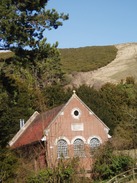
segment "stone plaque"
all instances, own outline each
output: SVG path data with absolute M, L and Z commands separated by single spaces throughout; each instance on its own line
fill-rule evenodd
M 84 126 L 83 123 L 73 123 L 75 124 L 71 124 L 71 130 L 74 131 L 83 131 L 84 130 Z

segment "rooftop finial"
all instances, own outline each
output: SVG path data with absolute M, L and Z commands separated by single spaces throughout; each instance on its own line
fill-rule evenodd
M 73 94 L 77 93 L 75 92 L 77 91 L 73 90 Z

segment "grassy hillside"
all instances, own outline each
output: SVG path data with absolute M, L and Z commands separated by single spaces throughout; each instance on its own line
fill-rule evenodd
M 111 62 L 114 58 L 115 59 L 117 52 L 117 48 L 114 46 L 92 46 L 90 47 L 74 48 L 64 49 L 60 49 L 61 55 L 61 59 L 62 69 L 67 73 L 77 72 L 84 71 L 84 72 L 94 70 L 104 66 Z M 14 55 L 13 54 L 12 52 L 0 52 L 0 59 L 5 59 L 10 57 Z
M 61 55 L 61 61 L 63 70 L 67 73 L 71 73 L 76 71 L 78 72 L 82 71 L 84 72 L 94 70 L 104 66 L 111 62 L 114 58 L 115 59 L 117 52 L 117 48 L 114 46 L 92 46 L 90 47 L 74 48 L 64 49 L 60 49 Z

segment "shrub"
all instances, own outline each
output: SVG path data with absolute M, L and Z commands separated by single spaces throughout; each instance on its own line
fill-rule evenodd
M 108 143 L 109 144 L 107 144 L 99 149 L 99 151 L 95 158 L 95 162 L 93 166 L 92 173 L 92 178 L 95 180 L 106 180 L 116 175 L 129 169 L 133 166 L 133 159 L 129 156 L 121 154 L 115 154 L 112 145 Z
M 12 152 L 8 149 L 0 149 L 0 181 L 3 183 L 10 183 L 14 182 L 14 178 L 15 179 L 17 175 L 18 161 L 16 157 L 13 152 Z
M 74 159 L 70 159 L 66 160 L 62 159 L 58 162 L 58 166 L 51 168 L 46 168 L 38 172 L 36 175 L 34 174 L 29 177 L 28 178 L 26 182 L 29 183 L 63 183 L 87 183 L 91 182 L 91 180 L 85 177 L 83 173 L 84 172 L 80 172 L 80 174 L 78 174 L 78 169 L 79 159 L 77 158 L 72 158 Z

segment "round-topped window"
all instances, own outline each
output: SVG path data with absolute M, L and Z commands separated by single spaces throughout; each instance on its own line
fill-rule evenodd
M 80 117 L 81 113 L 79 109 L 75 108 L 76 109 L 73 109 L 71 113 L 74 118 L 78 119 Z

